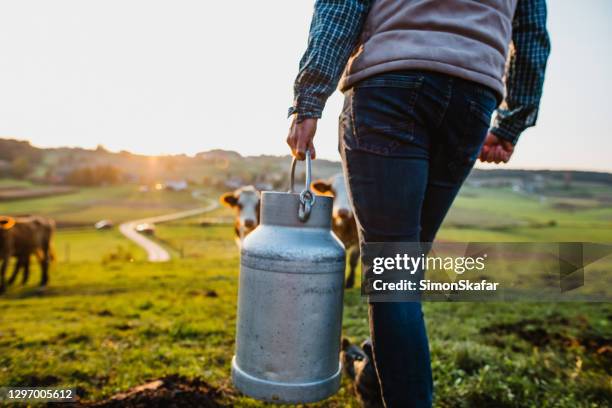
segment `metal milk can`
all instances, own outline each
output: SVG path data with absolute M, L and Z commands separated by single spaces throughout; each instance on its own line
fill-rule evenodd
M 305 403 L 319 401 L 332 395 L 339 389 L 341 378 L 340 351 L 345 261 L 345 252 L 342 244 L 331 231 L 332 197 L 316 196 L 310 191 L 311 162 L 309 151 L 306 156 L 306 188 L 299 194 L 293 192 L 294 177 L 296 161 L 292 160 L 291 187 L 288 193 L 267 191 L 262 193 L 260 225 L 244 239 L 241 251 L 236 343 L 236 353 L 232 361 L 232 377 L 234 385 L 244 394 L 260 400 L 281 403 Z

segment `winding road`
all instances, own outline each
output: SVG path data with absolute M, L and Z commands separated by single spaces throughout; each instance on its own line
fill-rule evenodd
M 205 207 L 152 217 L 130 221 L 120 224 L 119 231 L 126 237 L 144 249 L 147 253 L 148 260 L 151 262 L 165 262 L 169 261 L 171 257 L 167 250 L 157 243 L 146 236 L 136 231 L 137 226 L 144 223 L 153 224 L 171 221 L 198 215 L 215 210 L 219 204 L 211 199 L 209 205 Z M 195 191 L 193 196 L 200 199 L 205 198 Z

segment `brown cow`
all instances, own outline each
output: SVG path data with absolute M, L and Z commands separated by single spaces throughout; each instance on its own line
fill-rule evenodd
M 54 221 L 43 217 L 33 216 L 13 218 L 0 215 L 0 259 L 2 263 L 0 271 L 0 294 L 5 290 L 5 275 L 10 259 L 13 255 L 17 260 L 12 274 L 7 283 L 12 285 L 20 270 L 23 269 L 22 285 L 26 283 L 29 277 L 30 257 L 35 254 L 40 261 L 41 269 L 41 286 L 45 286 L 48 282 L 48 274 L 49 264 L 53 257 L 51 247 L 51 241 L 55 226 Z
M 344 179 L 343 174 L 339 173 L 326 180 L 317 180 L 312 183 L 312 187 L 316 192 L 324 194 L 331 193 L 334 197 L 332 214 L 333 220 L 332 228 L 337 237 L 341 240 L 349 254 L 349 275 L 346 282 L 346 288 L 353 288 L 355 280 L 355 272 L 357 264 L 359 260 L 360 252 L 358 243 L 358 235 L 356 223 L 350 203 L 347 190 Z
M 236 242 L 239 248 L 243 239 L 253 230 L 258 226 L 259 222 L 260 192 L 252 186 L 245 186 L 234 191 L 223 194 L 220 198 L 220 202 L 226 206 L 236 210 L 235 227 Z

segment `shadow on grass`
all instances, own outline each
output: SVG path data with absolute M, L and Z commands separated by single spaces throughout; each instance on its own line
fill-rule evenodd
M 79 285 L 75 286 L 71 286 L 23 287 L 9 287 L 7 291 L 0 296 L 1 299 L 20 299 L 43 298 L 75 296 L 103 296 L 112 295 L 129 292 L 130 290 L 126 288 L 115 288 L 103 287 L 92 285 Z

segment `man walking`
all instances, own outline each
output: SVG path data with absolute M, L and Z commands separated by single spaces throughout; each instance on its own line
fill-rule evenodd
M 313 138 L 326 101 L 338 84 L 346 96 L 340 122 L 339 147 L 362 246 L 369 242 L 432 242 L 446 214 L 477 158 L 487 162 L 508 162 L 521 133 L 536 122 L 550 45 L 546 27 L 546 0 L 344 0 L 317 0 L 315 6 L 307 50 L 302 59 L 295 85 L 295 98 L 289 114 L 293 117 L 287 141 L 294 155 L 303 160 L 307 149 L 315 156 Z M 382 302 L 369 304 L 369 313 L 375 365 L 385 405 L 389 407 L 431 407 L 433 391 L 428 341 L 420 302 Z M 497 108 L 491 128 L 491 114 Z

